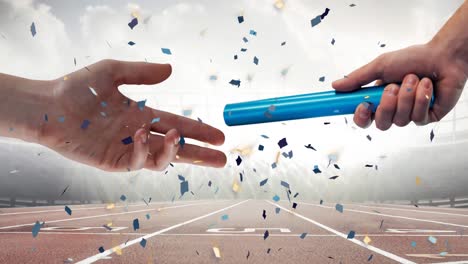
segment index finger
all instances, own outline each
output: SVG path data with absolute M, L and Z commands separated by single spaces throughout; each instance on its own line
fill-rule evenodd
M 153 116 L 160 118 L 160 121 L 155 123 L 151 124 L 151 129 L 152 131 L 165 134 L 171 129 L 176 128 L 182 136 L 204 142 L 214 145 L 221 145 L 224 143 L 225 139 L 224 133 L 218 129 L 211 126 L 198 121 L 193 120 L 189 118 L 158 110 L 152 110 Z

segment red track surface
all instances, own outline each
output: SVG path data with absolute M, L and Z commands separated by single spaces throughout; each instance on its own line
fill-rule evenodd
M 332 204 L 299 203 L 296 209 L 292 209 L 290 202 L 282 201 L 277 204 L 261 200 L 212 201 L 170 202 L 144 204 L 133 204 L 126 207 L 121 203 L 109 211 L 103 205 L 69 206 L 74 211 L 70 217 L 61 206 L 0 209 L 0 263 L 62 263 L 69 258 L 72 262 L 97 263 L 389 263 L 407 262 L 426 263 L 455 262 L 468 264 L 468 209 L 420 208 L 405 206 L 344 204 L 344 213 L 339 213 Z M 32 226 L 35 221 L 46 221 L 37 238 L 32 237 Z M 139 218 L 140 229 L 134 232 L 132 224 L 134 218 Z M 354 240 L 343 238 L 353 229 L 357 234 Z M 212 247 L 219 247 L 222 258 L 216 258 Z M 139 242 L 144 235 L 147 240 L 146 248 L 141 247 Z M 110 222 L 115 230 L 109 231 L 101 226 Z M 123 253 L 119 255 L 112 248 L 120 245 Z M 366 234 L 371 240 L 368 246 L 362 242 Z M 433 244 L 428 241 L 429 236 L 437 237 L 437 243 Z M 267 228 L 270 235 L 265 241 L 262 236 Z M 283 207 L 278 215 L 274 212 L 277 206 Z M 98 250 L 102 245 L 106 250 L 102 255 Z M 266 210 L 266 220 L 262 218 L 262 211 Z M 222 221 L 221 216 L 226 214 L 229 218 Z M 303 240 L 299 236 L 303 233 L 308 233 Z M 146 214 L 150 215 L 150 220 L 146 219 Z M 416 247 L 410 245 L 414 240 Z

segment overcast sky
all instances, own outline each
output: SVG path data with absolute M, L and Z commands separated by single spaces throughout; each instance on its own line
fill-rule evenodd
M 226 103 L 285 95 L 329 90 L 333 80 L 347 74 L 382 53 L 429 41 L 432 37 L 463 1 L 407 0 L 380 1 L 364 0 L 349 1 L 333 0 L 320 1 L 286 0 L 284 8 L 280 10 L 274 7 L 274 0 L 215 1 L 211 0 L 191 1 L 165 0 L 149 1 L 99 0 L 64 1 L 0 0 L 0 72 L 38 79 L 55 78 L 105 58 L 171 63 L 173 67 L 173 75 L 161 85 L 142 87 L 120 87 L 123 93 L 135 100 L 147 99 L 148 106 L 181 114 L 184 109 L 192 110 L 192 118 L 200 118 L 205 122 L 218 127 L 226 133 L 227 141 L 221 149 L 227 152 L 235 147 L 256 146 L 262 140 L 259 135 L 266 134 L 271 138 L 271 149 L 282 136 L 287 138 L 296 155 L 294 166 L 310 172 L 314 163 L 326 164 L 329 155 L 338 155 L 342 163 L 352 166 L 357 163 L 374 162 L 381 156 L 398 156 L 410 146 L 428 146 L 430 130 L 434 128 L 437 137 L 451 131 L 453 124 L 449 122 L 421 127 L 394 128 L 384 133 L 372 128 L 365 130 L 353 128 L 351 124 L 345 125 L 343 117 L 323 118 L 280 123 L 229 128 L 223 123 L 222 110 Z M 277 150 L 251 155 L 252 163 L 270 164 L 274 159 Z M 325 8 L 330 8 L 329 15 L 318 25 L 312 28 L 309 21 L 324 12 Z M 310 143 L 322 150 L 312 157 L 303 146 Z M 133 14 L 139 17 L 139 24 L 132 31 L 128 26 Z M 467 114 L 467 104 L 463 101 L 457 108 L 457 115 Z M 243 82 L 239 88 L 227 84 L 232 79 L 239 79 Z M 31 22 L 36 24 L 37 35 L 32 37 L 30 31 Z M 172 56 L 164 55 L 160 48 L 171 48 Z M 243 14 L 245 23 L 238 24 L 237 16 Z M 467 124 L 459 123 L 457 129 L 467 129 Z M 217 75 L 217 81 L 209 81 L 209 75 Z M 259 58 L 258 66 L 252 62 L 254 55 Z M 257 36 L 248 35 L 251 28 L 257 32 Z M 324 126 L 323 121 L 331 121 L 331 126 Z M 372 143 L 366 139 L 367 134 L 373 137 Z M 248 48 L 247 53 L 240 52 L 240 48 Z M 325 82 L 319 82 L 320 76 L 325 76 Z M 242 37 L 247 37 L 250 42 L 244 43 Z M 136 42 L 134 46 L 126 45 L 130 41 Z M 288 68 L 286 76 L 280 74 Z M 233 61 L 235 53 L 240 57 Z M 232 173 L 227 167 L 224 172 Z M 383 48 L 378 44 L 387 44 Z M 280 45 L 285 40 L 286 46 Z

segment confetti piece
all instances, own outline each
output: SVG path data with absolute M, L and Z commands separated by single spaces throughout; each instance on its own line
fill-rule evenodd
M 414 241 L 411 242 L 411 247 L 416 247 L 417 245 L 418 244 Z
M 147 240 L 143 238 L 142 239 L 140 242 L 141 247 L 145 248 L 146 246 Z
M 247 41 L 249 40 L 245 37 L 243 37 L 244 44 L 245 43 L 249 42 Z
M 282 148 L 288 145 L 288 142 L 287 144 L 286 138 L 281 139 L 278 143 L 278 145 L 281 149 Z
M 217 247 L 213 247 L 213 251 L 216 258 L 221 258 L 221 256 L 220 249 Z
M 284 187 L 289 189 L 290 187 L 289 183 L 285 182 L 286 181 L 281 181 L 281 185 Z
M 124 145 L 128 145 L 133 143 L 133 140 L 131 136 L 128 137 L 121 140 Z
M 279 214 L 281 209 L 277 207 L 275 209 L 276 214 Z
M 343 213 L 343 205 L 339 204 L 336 204 L 335 207 L 336 211 L 340 211 L 338 212 Z
M 66 187 L 62 192 L 59 197 L 62 197 L 64 193 L 68 190 L 69 186 L 70 185 L 66 186 Z
M 421 178 L 417 176 L 416 177 L 416 185 L 420 185 L 421 183 Z
M 296 209 L 298 204 L 294 202 L 292 206 L 293 209 Z
M 353 239 L 355 236 L 355 231 L 352 231 L 352 230 L 348 233 L 347 238 L 348 239 Z
M 263 151 L 264 150 L 264 146 L 263 145 L 259 145 L 258 148 L 259 151 Z
M 36 221 L 36 222 L 33 227 L 32 230 L 32 234 L 33 238 L 37 237 L 38 234 L 42 225 L 39 221 Z
M 183 148 L 185 144 L 185 138 L 182 136 L 180 136 L 179 144 L 182 149 L 183 149 Z
M 331 42 L 332 45 L 336 44 L 335 43 L 335 39 L 333 38 Z
M 243 16 L 239 16 L 237 17 L 238 21 L 239 24 L 244 22 L 244 17 Z
M 354 4 L 355 3 L 348 5 L 351 7 L 357 6 Z
M 436 244 L 437 242 L 437 238 L 433 236 L 429 236 L 428 239 L 429 242 L 433 244 Z
M 172 53 L 170 49 L 168 48 L 161 48 L 162 53 L 168 55 L 172 55 Z
M 233 191 L 237 193 L 239 191 L 240 187 L 236 181 L 234 181 L 232 188 Z
M 133 220 L 133 227 L 134 231 L 138 230 L 140 227 L 139 223 L 139 219 L 137 218 Z
M 320 24 L 321 20 L 321 16 L 317 16 L 311 20 L 311 26 L 313 27 L 319 24 Z
M 115 204 L 113 203 L 109 203 L 111 204 L 106 205 L 106 209 L 109 210 L 110 210 L 115 208 Z
M 98 248 L 98 251 L 101 253 L 103 253 L 105 250 L 103 246 L 102 246 Z
M 235 80 L 233 79 L 228 83 L 234 86 L 240 87 L 241 81 L 239 80 Z
M 85 130 L 86 129 L 87 129 L 90 123 L 90 121 L 88 120 L 83 120 L 82 124 L 81 125 L 81 129 Z
M 338 178 L 340 176 L 336 175 L 335 176 L 329 177 L 329 179 L 334 180 Z
M 239 155 L 236 160 L 237 167 L 238 166 L 242 163 L 242 159 Z
M 314 165 L 314 167 L 313 171 L 316 175 L 317 174 L 321 173 L 321 171 L 318 167 L 318 165 Z
M 324 82 L 325 80 L 325 76 L 323 76 L 319 78 L 320 83 L 321 82 Z
M 279 10 L 282 10 L 283 9 L 285 5 L 283 0 L 275 0 L 274 7 Z
M 250 35 L 257 36 L 257 32 L 256 31 L 251 29 L 249 32 Z
M 183 194 L 189 191 L 188 181 L 184 181 L 180 183 L 180 190 L 181 196 L 185 195 Z
M 276 202 L 277 202 L 281 199 L 280 198 L 278 195 L 274 195 L 276 196 L 273 196 L 273 200 Z
M 430 139 L 431 143 L 433 140 L 435 135 L 434 134 L 433 128 L 430 133 Z
M 98 96 L 97 95 L 96 89 L 95 91 L 94 88 L 90 86 L 89 85 L 89 89 L 94 96 Z
M 71 216 L 72 214 L 72 210 L 67 206 L 66 205 L 64 209 L 67 214 Z
M 338 164 L 334 164 L 334 167 L 339 170 L 340 170 L 340 168 Z
M 367 236 L 365 236 L 363 240 L 363 241 L 365 244 L 369 244 L 372 240 Z
M 128 24 L 129 27 L 133 30 L 133 29 L 137 24 L 138 26 L 138 20 L 136 17 L 132 19 Z
M 135 42 L 131 41 L 129 41 L 128 44 L 130 46 L 132 46 L 136 44 Z
M 224 216 L 223 214 L 221 218 L 224 222 L 225 221 L 229 219 L 229 216 L 226 214 Z
M 286 42 L 282 42 L 281 45 L 282 46 L 286 45 Z
M 312 146 L 310 145 L 312 144 L 307 144 L 309 145 L 305 145 L 305 148 L 314 150 L 315 151 L 317 150 Z
M 259 185 L 262 186 L 263 186 L 267 183 L 268 179 L 267 177 L 266 179 L 265 179 L 261 181 L 260 181 Z
M 381 44 L 380 47 L 382 48 L 386 46 L 386 44 Z
M 112 247 L 112 251 L 116 253 L 116 254 L 120 256 L 121 254 L 122 256 L 122 248 L 119 246 L 117 246 L 113 248 Z
M 320 200 L 319 204 L 322 205 L 323 204 L 323 200 Z
M 250 255 L 250 251 L 248 251 L 246 258 L 247 259 L 248 259 Z
M 58 118 L 58 122 L 63 123 L 65 122 L 65 117 L 63 116 L 59 116 Z
M 234 60 L 237 60 L 238 59 L 238 55 L 234 55 Z M 231 80 L 231 82 L 232 82 L 232 81 Z
M 142 111 L 143 111 L 147 100 L 141 100 L 143 101 L 139 101 L 138 100 L 137 105 L 141 112 Z
M 269 236 L 269 232 L 267 229 L 264 234 L 264 240 L 266 240 Z
M 111 224 L 104 224 L 103 226 L 106 230 L 111 231 L 112 231 L 112 229 L 110 225 L 113 223 L 109 223 Z
M 368 258 L 367 260 L 368 262 L 372 260 L 373 258 L 373 254 L 371 254 Z
M 307 233 L 302 233 L 300 236 L 301 239 L 304 239 L 307 235 Z
M 373 138 L 369 135 L 367 135 L 366 137 L 370 142 L 372 139 Z
M 257 65 L 258 65 L 259 61 L 259 59 L 255 56 L 253 60 L 253 63 Z
M 33 21 L 30 27 L 30 30 L 33 37 L 35 36 L 37 32 L 36 31 L 35 23 Z

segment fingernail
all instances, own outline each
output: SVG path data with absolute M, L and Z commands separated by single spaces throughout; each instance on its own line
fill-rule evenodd
M 426 78 L 425 78 L 422 80 L 423 84 L 422 84 L 424 88 L 429 89 L 430 87 L 430 80 Z
M 391 91 L 390 89 L 391 95 L 397 96 L 395 95 L 397 95 L 399 90 L 399 86 L 397 85 L 392 85 Z
M 407 80 L 405 80 L 408 85 L 412 85 L 416 84 L 417 79 L 416 76 L 412 75 L 410 75 L 405 79 Z
M 148 135 L 144 134 L 140 136 L 141 142 L 144 144 L 148 143 L 147 142 L 147 136 Z
M 359 116 L 361 119 L 365 119 L 369 118 L 370 114 L 370 104 L 367 102 L 366 102 L 362 103 L 362 105 L 364 107 L 361 107 L 359 112 Z

